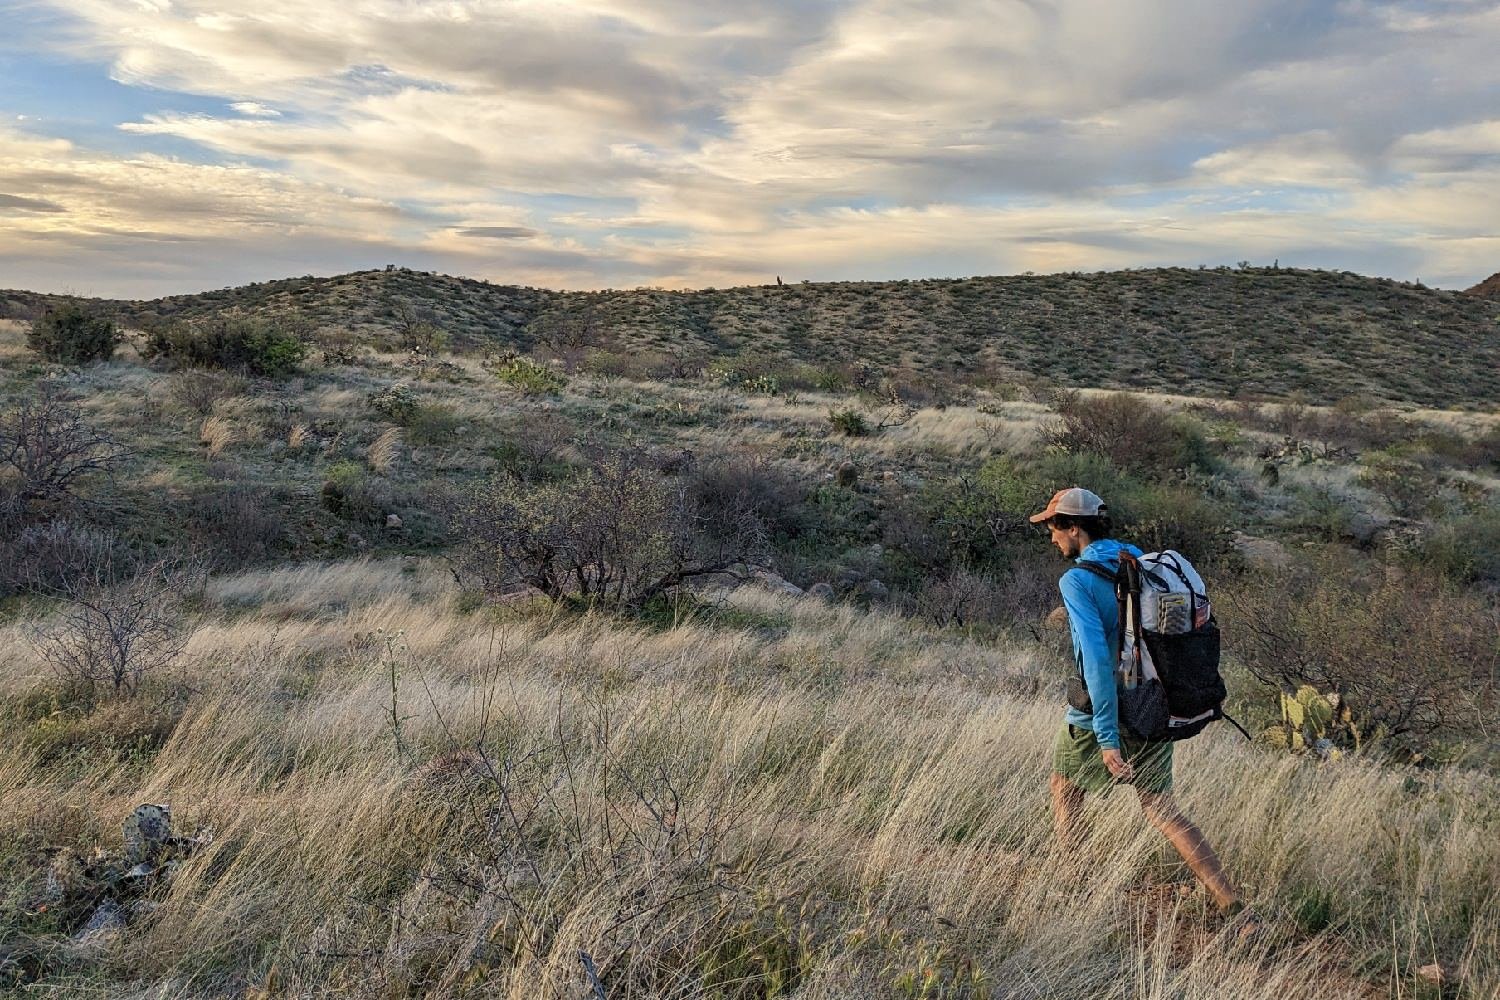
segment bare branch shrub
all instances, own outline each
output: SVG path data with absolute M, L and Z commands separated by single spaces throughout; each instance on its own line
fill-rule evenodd
M 458 537 L 465 539 L 461 565 L 493 596 L 523 583 L 556 600 L 572 599 L 611 609 L 632 609 L 696 577 L 722 571 L 737 562 L 755 561 L 764 549 L 764 529 L 750 509 L 715 511 L 713 524 L 684 484 L 620 455 L 611 454 L 567 481 L 528 483 L 507 474 L 459 494 L 451 515 Z
M 724 456 L 695 463 L 686 476 L 689 491 L 701 510 L 710 517 L 710 528 L 720 522 L 720 514 L 732 527 L 738 514 L 749 511 L 760 521 L 769 535 L 787 538 L 798 536 L 805 529 L 808 515 L 804 503 L 807 492 L 806 485 L 785 468 L 762 457 L 747 453 Z
M 84 572 L 68 579 L 58 588 L 65 602 L 58 614 L 31 627 L 28 637 L 36 653 L 64 679 L 90 691 L 107 683 L 115 695 L 133 693 L 143 676 L 170 664 L 182 652 L 196 627 L 185 613 L 186 598 L 201 585 L 202 575 L 196 566 L 168 557 L 138 566 L 122 583 L 112 583 L 116 575 L 112 554 L 107 553 Z
M 1353 555 L 1328 553 L 1271 576 L 1248 577 L 1228 592 L 1230 600 L 1219 605 L 1233 653 L 1258 680 L 1288 692 L 1308 683 L 1323 692 L 1335 693 L 1351 713 L 1354 725 L 1366 736 L 1383 740 L 1388 748 L 1405 755 L 1418 755 L 1480 733 L 1479 727 L 1500 708 L 1500 610 L 1491 598 L 1426 575 L 1395 572 L 1360 564 Z
M 269 558 L 285 540 L 287 532 L 283 513 L 288 499 L 282 491 L 272 490 L 247 482 L 232 481 L 212 486 L 194 496 L 183 506 L 184 530 L 193 549 L 204 553 L 207 562 L 216 569 L 238 568 Z
M 0 511 L 0 520 L 16 526 L 71 512 L 82 500 L 79 490 L 90 477 L 112 473 L 124 455 L 124 449 L 85 421 L 80 411 L 68 403 L 54 387 L 45 386 L 37 394 L 0 417 L 0 497 L 6 509 Z
M 918 592 L 899 602 L 939 627 L 1007 626 L 1019 623 L 1032 624 L 1056 603 L 1056 571 L 1038 564 L 1016 566 L 1002 577 L 995 577 L 956 565 L 923 580 Z
M 221 372 L 195 369 L 180 372 L 173 375 L 169 385 L 169 394 L 177 405 L 193 413 L 206 417 L 210 415 L 219 401 L 243 394 L 247 387 L 246 379 Z

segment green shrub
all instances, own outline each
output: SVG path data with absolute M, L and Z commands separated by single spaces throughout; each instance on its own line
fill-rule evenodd
M 499 380 L 527 395 L 558 395 L 567 384 L 567 377 L 563 373 L 523 355 L 516 354 L 501 358 L 491 369 Z
M 868 421 L 861 411 L 851 408 L 831 408 L 828 413 L 830 423 L 835 431 L 846 436 L 856 437 L 868 435 L 871 431 Z
M 161 325 L 148 332 L 142 353 L 147 359 L 161 357 L 179 365 L 247 371 L 258 375 L 274 377 L 289 375 L 298 370 L 308 354 L 308 345 L 300 334 L 267 320 L 248 317 L 230 316 Z
M 1124 393 L 1088 397 L 1070 392 L 1059 394 L 1053 402 L 1062 421 L 1047 432 L 1047 442 L 1071 453 L 1092 453 L 1106 457 L 1118 467 L 1143 476 L 1157 476 L 1179 470 L 1195 468 L 1212 471 L 1216 463 L 1210 447 L 1197 421 L 1187 415 L 1166 412 L 1132 395 Z
M 97 315 L 75 303 L 66 303 L 50 310 L 33 322 L 27 336 L 27 345 L 48 361 L 66 364 L 77 364 L 111 358 L 121 337 L 113 321 L 106 317 Z
M 455 437 L 461 420 L 452 407 L 434 403 L 419 404 L 405 417 L 404 424 L 407 430 L 407 439 L 414 445 L 435 445 L 447 443 Z
M 1429 569 L 1448 579 L 1463 583 L 1500 584 L 1500 507 L 1493 506 L 1446 522 L 1429 532 L 1412 557 L 1418 570 Z
M 399 424 L 406 424 L 417 410 L 419 405 L 416 396 L 405 382 L 398 382 L 381 389 L 373 391 L 367 395 L 367 402 L 373 410 L 388 419 Z
M 1367 453 L 1361 457 L 1360 484 L 1368 488 L 1385 500 L 1392 513 L 1401 518 L 1416 518 L 1425 514 L 1440 513 L 1441 501 L 1438 495 L 1439 482 L 1430 453 L 1407 447 L 1396 447 Z

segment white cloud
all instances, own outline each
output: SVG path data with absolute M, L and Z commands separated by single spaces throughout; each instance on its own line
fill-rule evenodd
M 276 109 L 255 101 L 240 101 L 231 103 L 228 107 L 239 114 L 247 117 L 266 118 L 280 117 L 281 113 Z

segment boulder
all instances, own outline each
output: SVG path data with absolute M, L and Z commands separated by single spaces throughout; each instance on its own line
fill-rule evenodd
M 807 593 L 811 596 L 830 603 L 835 598 L 835 591 L 831 584 L 824 582 L 817 582 L 808 588 Z
M 389 530 L 398 530 L 402 528 L 403 524 L 402 519 L 396 514 L 392 513 L 387 515 L 385 522 L 385 527 Z
M 804 591 L 775 573 L 768 570 L 757 570 L 754 575 L 755 582 L 770 592 L 792 597 L 803 596 Z
M 836 482 L 841 486 L 848 487 L 853 487 L 857 484 L 859 476 L 858 467 L 851 461 L 846 460 L 839 465 L 835 477 Z
M 863 589 L 865 594 L 870 598 L 879 600 L 889 597 L 889 590 L 883 582 L 877 579 L 871 579 L 864 584 Z
M 1289 565 L 1291 560 L 1291 554 L 1283 544 L 1272 539 L 1235 532 L 1233 539 L 1233 545 L 1246 564 L 1254 568 L 1267 569 L 1282 569 Z

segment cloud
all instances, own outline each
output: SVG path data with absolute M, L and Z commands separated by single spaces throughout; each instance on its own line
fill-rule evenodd
M 231 103 L 229 107 L 234 111 L 246 117 L 267 118 L 273 118 L 282 116 L 280 111 L 255 101 L 240 101 Z
M 530 228 L 518 226 L 477 226 L 457 229 L 456 233 L 460 236 L 476 238 L 514 240 L 519 239 L 530 239 L 538 235 L 538 231 Z
M 159 110 L 113 124 L 126 151 L 0 149 L 0 189 L 9 192 L 0 246 L 104 246 L 106 240 L 145 240 L 187 282 L 192 262 L 160 248 L 180 237 L 266 263 L 275 243 L 300 262 L 315 248 L 342 263 L 341 241 L 507 279 L 581 287 L 621 283 L 720 284 L 797 271 L 810 278 L 942 274 L 1268 259 L 1370 269 L 1465 285 L 1494 269 L 1497 177 L 1500 7 L 1492 3 L 1264 0 L 1217 6 L 1194 0 L 931 0 L 775 0 L 754 6 L 720 0 L 582 0 L 537 2 L 358 0 L 330 9 L 282 0 L 175 0 L 171 3 L 57 0 L 67 29 L 36 42 L 108 66 L 116 81 L 163 95 Z M 173 91 L 222 100 L 223 116 L 174 109 Z M 198 150 L 200 163 L 164 156 L 165 150 Z M 32 124 L 16 141 L 46 144 Z
M 21 197 L 7 194 L 0 194 L 0 215 L 6 212 L 53 213 L 66 211 L 62 206 L 54 202 L 42 199 Z

